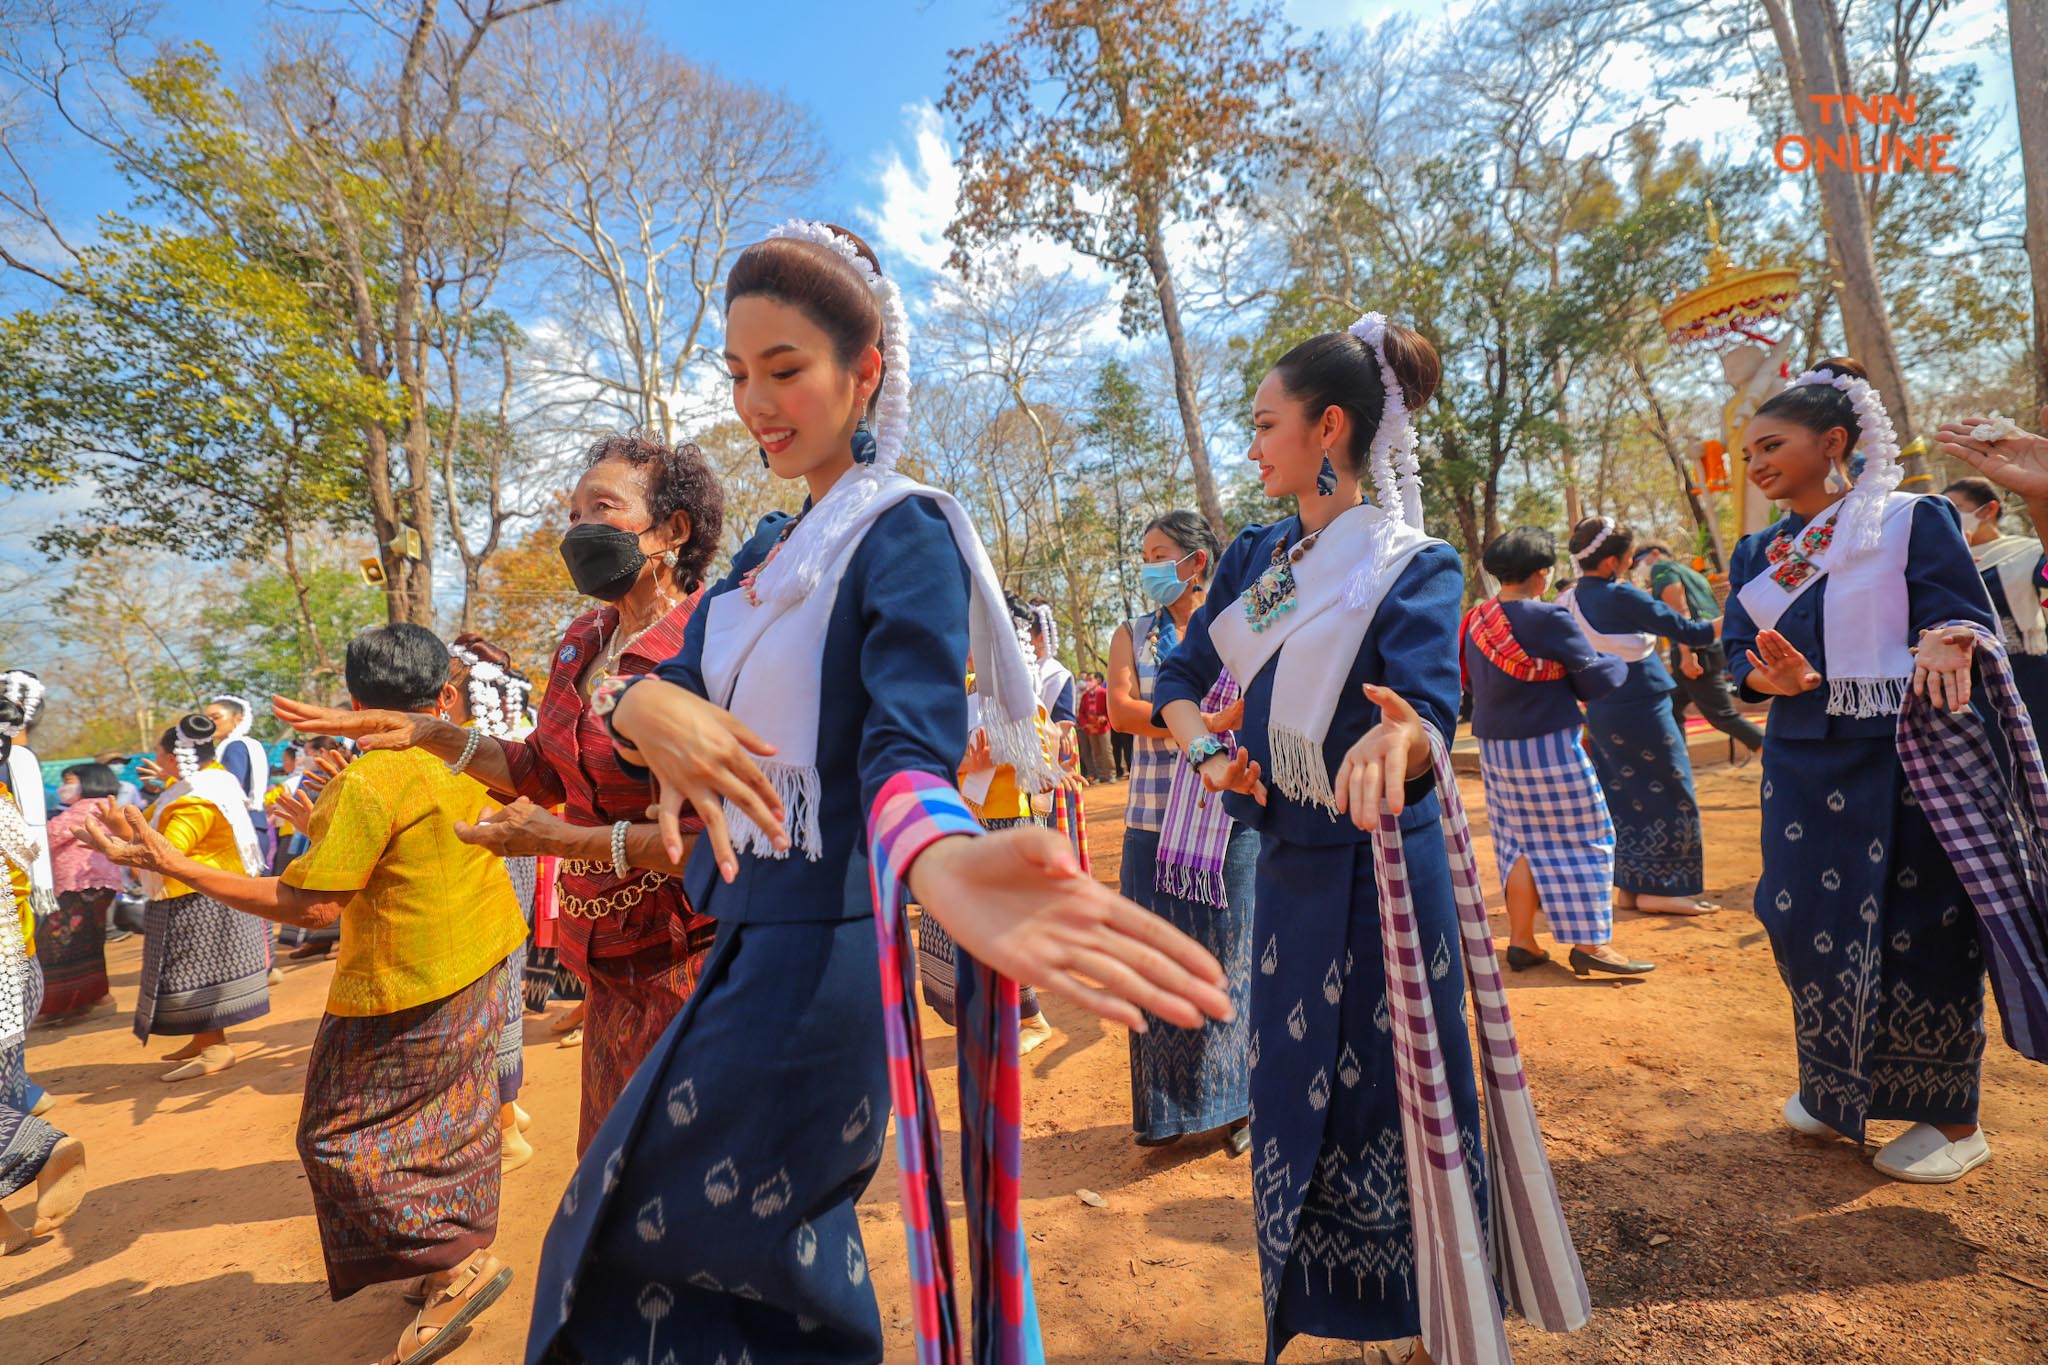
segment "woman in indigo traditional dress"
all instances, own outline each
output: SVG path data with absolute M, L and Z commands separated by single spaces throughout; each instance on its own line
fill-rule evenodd
M 1585 1296 L 1529 1113 L 1512 1126 L 1525 1144 L 1502 1160 L 1510 1188 L 1496 1192 L 1482 1147 L 1479 1091 L 1464 1010 L 1466 949 L 1482 953 L 1474 986 L 1499 989 L 1490 936 L 1461 922 L 1461 896 L 1482 919 L 1466 840 L 1458 885 L 1442 822 L 1435 753 L 1455 727 L 1460 695 L 1456 641 L 1463 577 L 1456 551 L 1423 533 L 1411 416 L 1437 389 L 1439 357 L 1423 337 L 1369 313 L 1346 332 L 1316 336 L 1283 356 L 1256 391 L 1251 454 L 1269 498 L 1298 497 L 1300 514 L 1246 529 L 1223 555 L 1208 598 L 1159 672 L 1154 712 L 1238 821 L 1260 831 L 1250 1001 L 1252 1181 L 1270 1365 L 1296 1334 L 1361 1341 L 1467 1342 L 1460 1359 L 1505 1359 L 1496 1293 L 1540 1277 L 1551 1291 L 1529 1314 L 1557 1331 L 1584 1322 Z M 1201 701 L 1226 668 L 1245 688 L 1240 748 L 1230 756 L 1205 725 Z M 1489 1112 L 1499 1122 L 1499 1064 L 1514 1053 L 1503 1010 L 1488 1014 Z M 1499 1280 L 1484 1273 L 1495 1220 L 1510 1251 Z M 1398 981 L 1389 976 L 1389 944 L 1409 958 Z M 1404 1114 L 1430 1114 L 1429 1128 L 1404 1132 Z M 1516 1065 L 1508 1081 L 1521 1104 L 1527 1092 Z M 1362 500 L 1369 469 L 1379 505 Z
M 1483 566 L 1501 585 L 1498 595 L 1474 608 L 1465 636 L 1464 656 L 1472 697 L 1472 733 L 1478 742 L 1488 818 L 1511 926 L 1506 959 L 1513 970 L 1525 970 L 1551 960 L 1534 938 L 1539 907 L 1575 971 L 1640 976 L 1655 965 L 1627 958 L 1611 947 L 1615 834 L 1597 775 L 1580 741 L 1585 727 L 1580 702 L 1601 699 L 1625 681 L 1628 667 L 1619 657 L 1593 649 L 1567 609 L 1541 600 L 1556 558 L 1555 540 L 1549 531 L 1524 526 L 1498 538 L 1484 549 Z
M 2014 681 L 2038 732 L 2048 721 L 2048 612 L 2044 612 L 2040 596 L 2048 587 L 2048 558 L 2037 539 L 2002 534 L 1999 524 L 2006 506 L 1995 485 L 1983 477 L 1968 477 L 1953 481 L 1942 492 L 1958 508 L 1973 558 L 1998 618 Z
M 1703 839 L 1687 743 L 1671 709 L 1672 679 L 1657 651 L 1658 637 L 1697 647 L 1718 638 L 1720 621 L 1693 621 L 1624 580 L 1635 538 L 1630 530 L 1605 517 L 1581 521 L 1568 542 L 1580 573 L 1567 606 L 1594 647 L 1627 662 L 1628 678 L 1610 693 L 1587 703 L 1586 716 L 1593 757 L 1616 833 L 1614 880 L 1617 906 L 1649 913 L 1692 915 L 1719 908 L 1704 900 Z
M 1142 535 L 1141 589 L 1155 609 L 1120 626 L 1111 641 L 1111 722 L 1135 738 L 1121 865 L 1121 892 L 1204 944 L 1226 968 L 1237 1018 L 1194 1031 L 1159 1029 L 1129 1035 L 1133 1122 L 1139 1146 L 1164 1146 L 1185 1136 L 1227 1126 L 1225 1144 L 1233 1156 L 1250 1150 L 1246 1012 L 1251 974 L 1251 932 L 1258 845 L 1257 831 L 1234 820 L 1220 800 L 1208 799 L 1165 729 L 1151 719 L 1155 678 L 1202 601 L 1221 552 L 1215 533 L 1198 513 L 1179 509 L 1156 517 Z M 1204 699 L 1205 723 L 1212 733 L 1230 733 L 1243 711 L 1236 682 L 1223 674 Z
M 1949 500 L 1896 494 L 1900 471 L 1891 424 L 1860 363 L 1831 359 L 1761 406 L 1744 435 L 1749 480 L 1789 514 L 1739 543 L 1732 557 L 1726 631 L 1732 679 L 1748 698 L 1772 697 L 1761 770 L 1763 871 L 1754 900 L 1792 997 L 1799 1090 L 1782 1106 L 1785 1122 L 1802 1133 L 1862 1140 L 1871 1119 L 1913 1122 L 1876 1156 L 1876 1169 L 1897 1179 L 1928 1183 L 1956 1180 L 1990 1155 L 1977 1121 L 1982 1050 L 1984 966 L 1972 904 L 1922 809 L 1909 797 L 1894 734 L 1908 684 L 1958 711 L 1967 700 L 1971 667 L 1969 631 L 1937 636 L 1929 628 L 1957 620 L 1996 630 L 1996 617 Z M 1842 494 L 1848 460 L 1859 449 L 1867 458 L 1853 492 Z
M 631 1081 L 573 1177 L 545 1243 L 528 1352 L 529 1361 L 677 1360 L 879 1362 L 884 1344 L 855 1205 L 878 1165 L 894 1095 L 921 1351 L 960 1341 L 941 1231 L 948 1219 L 915 1025 L 901 905 L 908 892 L 957 942 L 965 1185 L 976 1276 L 976 1353 L 981 1360 L 1042 1360 L 1016 1208 L 1017 993 L 980 963 L 1032 980 L 1136 1028 L 1141 1007 L 1182 1026 L 1229 1011 L 1213 958 L 1083 874 L 1068 842 L 1044 827 L 982 833 L 952 786 L 969 737 L 963 672 L 971 652 L 991 755 L 1038 791 L 1057 780 L 1036 738 L 1037 696 L 992 567 L 957 502 L 894 471 L 908 423 L 907 320 L 900 297 L 857 238 L 820 223 L 793 222 L 739 255 L 727 280 L 725 345 L 736 407 L 774 474 L 808 486 L 803 514 L 765 520 L 691 622 L 680 653 L 648 677 L 598 690 L 625 759 L 644 760 L 660 782 L 659 815 L 680 854 L 679 808 L 689 801 L 705 824 L 684 873 L 691 900 L 719 925 L 701 984 Z

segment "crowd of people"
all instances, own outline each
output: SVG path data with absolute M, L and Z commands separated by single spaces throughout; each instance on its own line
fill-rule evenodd
M 942 1152 L 917 1000 L 955 1027 L 975 1358 L 1043 1359 L 1019 1195 L 1021 1058 L 1054 1033 L 1036 987 L 1128 1027 L 1133 1142 L 1209 1141 L 1246 1163 L 1271 1362 L 1299 1335 L 1385 1344 L 1389 1359 L 1506 1361 L 1505 1309 L 1560 1333 L 1584 1325 L 1591 1305 L 1531 1105 L 1449 750 L 1469 712 L 1507 919 L 1506 970 L 1544 970 L 1539 919 L 1580 975 L 1653 971 L 1615 943 L 1615 912 L 1711 914 L 1684 707 L 1760 758 L 1764 868 L 1755 903 L 1790 991 L 1799 1083 L 1782 1116 L 1799 1133 L 1861 1141 L 1870 1120 L 1909 1120 L 1875 1165 L 1901 1181 L 1954 1181 L 1990 1156 L 1977 1116 L 1987 971 L 2016 1049 L 2048 1058 L 2048 921 L 2035 868 L 2048 789 L 2028 712 L 2048 673 L 2042 546 L 1998 533 L 2002 485 L 2048 515 L 2048 439 L 1944 427 L 1944 449 L 1984 471 L 1937 498 L 1904 495 L 1884 402 L 1851 359 L 1826 361 L 1764 404 L 1747 431 L 1749 477 L 1785 514 L 1736 547 L 1725 590 L 1611 517 L 1507 532 L 1484 549 L 1491 593 L 1469 610 L 1460 555 L 1424 530 L 1414 418 L 1436 395 L 1440 358 L 1425 337 L 1374 312 L 1277 357 L 1253 397 L 1251 458 L 1275 515 L 1226 540 L 1197 512 L 1163 509 L 1144 529 L 1136 571 L 1146 610 L 1115 627 L 1098 672 L 1067 668 L 1051 610 L 1006 589 L 960 504 L 897 470 L 909 416 L 908 327 L 901 293 L 853 233 L 797 221 L 740 254 L 726 283 L 724 345 L 736 412 L 803 510 L 766 517 L 722 566 L 723 491 L 697 449 L 626 434 L 597 442 L 571 494 L 562 559 L 592 608 L 568 624 L 539 690 L 492 641 L 393 623 L 349 641 L 344 708 L 277 697 L 268 709 L 300 736 L 272 783 L 250 700 L 224 693 L 164 730 L 134 789 L 106 762 L 67 767 L 52 816 L 24 736 L 44 696 L 33 674 L 0 678 L 0 861 L 0 1195 L 36 1185 L 33 1216 L 0 1225 L 13 1251 L 73 1217 L 86 1191 L 83 1147 L 54 1126 L 24 1064 L 27 1023 L 106 1007 L 106 941 L 131 872 L 148 903 L 135 1035 L 180 1037 L 167 1086 L 235 1066 L 234 1029 L 268 1012 L 276 952 L 333 962 L 297 1130 L 332 1297 L 390 1283 L 419 1308 L 386 1361 L 433 1361 L 523 1272 L 537 1276 L 529 1360 L 880 1361 L 884 1336 L 856 1212 L 895 1117 L 920 1360 L 960 1358 Z M 520 1096 L 522 1014 L 580 1000 L 579 1159 L 538 1259 L 494 1251 L 502 1179 L 532 1158 Z M 1092 877 L 1084 830 L 1088 790 L 1126 780 L 1119 890 Z

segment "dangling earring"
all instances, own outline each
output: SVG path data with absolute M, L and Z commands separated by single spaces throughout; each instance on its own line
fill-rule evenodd
M 1336 474 L 1326 449 L 1316 479 L 1316 491 L 1321 496 L 1331 496 L 1336 490 Z
M 851 441 L 852 457 L 855 463 L 864 465 L 873 463 L 877 456 L 877 442 L 869 429 L 866 416 L 864 414 L 859 420 Z
M 758 452 L 760 456 L 761 463 L 764 468 L 769 468 L 770 464 L 769 457 L 767 456 L 764 448 L 759 448 Z

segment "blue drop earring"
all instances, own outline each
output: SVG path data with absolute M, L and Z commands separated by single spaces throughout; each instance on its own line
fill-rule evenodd
M 770 462 L 764 448 L 757 448 L 759 453 L 762 466 L 765 468 L 770 468 Z
M 1336 491 L 1336 473 L 1326 450 L 1323 455 L 1322 462 L 1316 478 L 1316 488 L 1319 495 L 1327 497 Z
M 869 429 L 865 415 L 860 418 L 851 440 L 852 457 L 855 463 L 864 465 L 873 463 L 877 456 L 877 441 Z

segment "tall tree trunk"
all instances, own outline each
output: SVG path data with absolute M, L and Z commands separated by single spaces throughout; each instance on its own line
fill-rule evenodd
M 1175 392 L 1187 451 L 1196 486 L 1199 507 L 1220 540 L 1230 536 L 1206 449 L 1192 365 L 1165 248 L 1159 210 L 1156 204 L 1141 205 L 1139 214 L 1149 270 L 1161 308 L 1162 324 L 1168 343 Z
M 1688 458 L 1673 435 L 1640 353 L 1630 355 L 1631 368 L 1650 411 L 1650 426 L 1672 465 L 1696 523 L 1708 536 L 1709 555 L 1716 573 L 1725 575 L 1727 569 L 1719 530 L 1701 496 L 1695 489 Z
M 2031 363 L 2035 406 L 2048 414 L 2048 78 L 2048 12 L 2038 0 L 2008 0 L 2009 27 L 2025 189 L 2026 226 L 2025 245 L 2031 269 L 2033 344 Z
M 1903 447 L 1913 442 L 1908 395 L 1875 265 L 1867 202 L 1853 172 L 1838 166 L 1818 170 L 1828 254 L 1839 286 L 1836 290 L 1851 353 L 1867 367 L 1871 383 L 1879 390 Z M 1786 0 L 1765 0 L 1788 72 L 1803 75 L 1806 98 L 1798 101 L 1801 124 L 1809 139 L 1857 136 L 1857 128 L 1839 123 L 1841 104 L 1836 103 L 1838 121 L 1823 128 L 1813 97 L 1846 95 L 1848 71 L 1839 22 L 1832 0 L 1790 0 L 1791 27 L 1784 25 L 1779 7 Z M 1905 489 L 1931 482 L 1924 455 L 1914 454 L 1905 458 Z
M 314 656 L 316 674 L 324 677 L 340 673 L 329 654 L 311 610 L 309 589 L 297 559 L 296 536 L 288 520 L 280 529 L 284 571 L 293 591 L 298 617 Z

